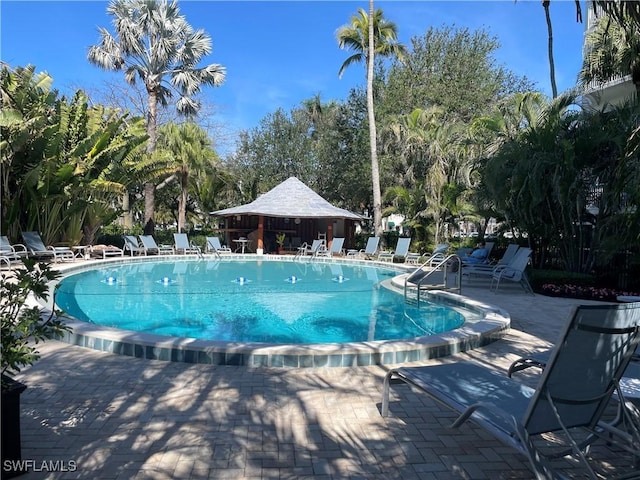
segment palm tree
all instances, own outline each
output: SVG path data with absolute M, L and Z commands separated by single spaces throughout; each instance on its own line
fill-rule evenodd
M 553 38 L 552 25 L 550 15 L 550 0 L 542 0 L 542 5 L 544 9 L 547 26 L 548 34 L 548 55 L 550 71 L 550 78 L 552 90 L 552 97 L 555 98 L 557 97 L 557 89 L 555 77 L 555 67 L 553 55 Z
M 638 94 L 640 94 L 640 27 L 632 23 L 628 17 L 619 22 L 612 21 L 610 17 L 601 17 L 593 30 L 587 34 L 586 39 L 587 53 L 584 57 L 582 69 L 579 74 L 580 81 L 584 87 L 593 82 L 605 83 L 610 80 L 630 75 Z
M 215 151 L 211 148 L 211 142 L 206 131 L 192 121 L 178 125 L 171 123 L 161 127 L 158 142 L 158 148 L 154 154 L 153 163 L 156 169 L 156 176 L 165 177 L 164 184 L 177 180 L 180 186 L 180 196 L 178 202 L 178 232 L 182 232 L 185 225 L 188 200 L 188 194 L 192 172 L 204 170 L 211 171 L 211 167 L 207 169 L 217 158 Z
M 350 24 L 340 27 L 336 34 L 340 49 L 349 49 L 356 52 L 344 61 L 339 71 L 340 78 L 347 67 L 354 63 L 365 62 L 367 69 L 367 107 L 369 123 L 373 195 L 374 233 L 379 237 L 382 233 L 381 196 L 379 167 L 377 155 L 377 137 L 374 107 L 373 84 L 375 53 L 384 57 L 403 57 L 406 51 L 405 47 L 397 42 L 397 29 L 395 24 L 383 18 L 383 13 L 381 9 L 374 10 L 374 1 L 370 0 L 368 14 L 364 9 L 359 9 L 357 14 L 352 16 Z
M 87 60 L 103 69 L 114 71 L 124 71 L 126 82 L 133 85 L 137 78 L 144 83 L 148 97 L 147 132 L 149 137 L 147 153 L 155 151 L 157 135 L 157 105 L 166 106 L 176 92 L 179 96 L 175 104 L 178 113 L 193 117 L 201 107 L 194 97 L 203 85 L 220 86 L 225 78 L 225 68 L 217 63 L 200 68 L 196 66 L 204 56 L 212 52 L 211 38 L 202 30 L 194 30 L 180 13 L 176 0 L 149 1 L 145 0 L 111 0 L 106 12 L 114 17 L 115 38 L 107 29 L 100 28 L 100 44 L 90 47 Z M 154 227 L 155 187 L 154 183 L 146 183 L 145 188 L 145 231 L 150 234 Z

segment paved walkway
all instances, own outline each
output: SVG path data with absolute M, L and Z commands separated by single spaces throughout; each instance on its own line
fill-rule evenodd
M 393 385 L 389 418 L 382 418 L 379 411 L 384 367 L 284 370 L 182 364 L 123 357 L 52 341 L 41 346 L 42 359 L 17 377 L 29 386 L 22 396 L 23 459 L 33 460 L 38 469 L 20 477 L 26 480 L 49 478 L 126 479 L 420 479 L 533 479 L 526 459 L 469 421 L 456 431 L 449 428 L 455 414 L 404 384 Z M 526 295 L 516 286 L 507 286 L 498 294 L 489 293 L 484 281 L 466 282 L 463 294 L 502 307 L 512 314 L 512 329 L 505 338 L 486 347 L 456 357 L 474 360 L 502 370 L 516 357 L 551 345 L 578 301 Z M 603 468 L 629 470 L 628 459 L 603 447 L 608 460 Z M 57 460 L 59 466 L 76 469 L 66 473 L 42 471 Z

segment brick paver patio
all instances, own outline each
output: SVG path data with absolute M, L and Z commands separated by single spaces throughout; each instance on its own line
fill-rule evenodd
M 456 415 L 404 384 L 393 385 L 389 418 L 380 417 L 382 380 L 388 368 L 372 367 L 289 370 L 200 365 L 154 361 L 118 356 L 52 341 L 41 346 L 42 359 L 16 377 L 29 386 L 22 396 L 22 425 L 23 459 L 32 460 L 36 470 L 19 477 L 26 480 L 49 478 L 132 479 L 466 479 L 533 479 L 526 459 L 469 421 L 456 431 L 448 427 Z M 463 293 L 473 298 L 502 307 L 512 315 L 512 328 L 505 338 L 479 350 L 442 360 L 471 359 L 503 371 L 517 356 L 548 347 L 555 340 L 575 304 L 587 302 L 527 295 L 516 287 L 505 286 L 499 294 L 489 293 L 485 283 L 477 280 L 466 284 Z M 598 452 L 608 456 L 604 468 L 620 473 L 633 470 L 625 456 L 602 447 Z M 59 461 L 58 465 L 75 471 L 48 473 L 45 467 Z

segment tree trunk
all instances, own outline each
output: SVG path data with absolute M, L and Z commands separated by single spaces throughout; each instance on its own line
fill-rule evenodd
M 147 133 L 149 137 L 146 151 L 148 155 L 152 153 L 156 150 L 157 134 L 157 90 L 158 86 L 147 84 L 148 100 L 147 129 Z M 149 182 L 145 184 L 144 192 L 145 192 L 144 234 L 149 235 L 153 235 L 155 228 L 155 223 L 154 219 L 155 213 L 155 185 Z
M 545 13 L 548 31 L 548 53 L 550 72 L 550 76 L 552 91 L 552 97 L 555 99 L 557 96 L 557 89 L 555 75 L 555 68 L 553 54 L 553 38 L 552 25 L 550 15 L 550 0 L 543 0 L 542 3 Z
M 369 5 L 369 31 L 367 61 L 367 104 L 370 139 L 373 201 L 374 235 L 380 237 L 382 234 L 381 197 L 379 166 L 377 155 L 377 137 L 374 106 L 373 87 L 374 65 L 374 1 L 370 0 Z
M 123 194 L 122 200 L 122 208 L 123 212 L 122 219 L 122 225 L 126 232 L 129 232 L 133 226 L 133 215 L 131 210 L 130 201 L 130 195 L 128 191 Z
M 185 172 L 180 176 L 181 190 L 179 201 L 178 226 L 178 233 L 182 233 L 182 229 L 185 227 L 186 221 L 187 190 L 187 176 Z

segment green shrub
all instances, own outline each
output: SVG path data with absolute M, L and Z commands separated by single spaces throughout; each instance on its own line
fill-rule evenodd
M 38 263 L 31 259 L 23 259 L 24 268 L 15 269 L 13 276 L 3 273 L 0 279 L 0 301 L 1 341 L 2 353 L 0 363 L 1 374 L 10 376 L 20 372 L 21 367 L 33 364 L 40 356 L 35 345 L 45 340 L 59 337 L 65 332 L 70 330 L 56 315 L 55 309 L 47 319 L 42 316 L 43 309 L 38 306 L 26 307 L 28 296 L 33 295 L 36 300 L 47 300 L 49 293 L 49 282 L 59 277 L 59 273 L 52 270 L 50 265 L 46 263 Z

